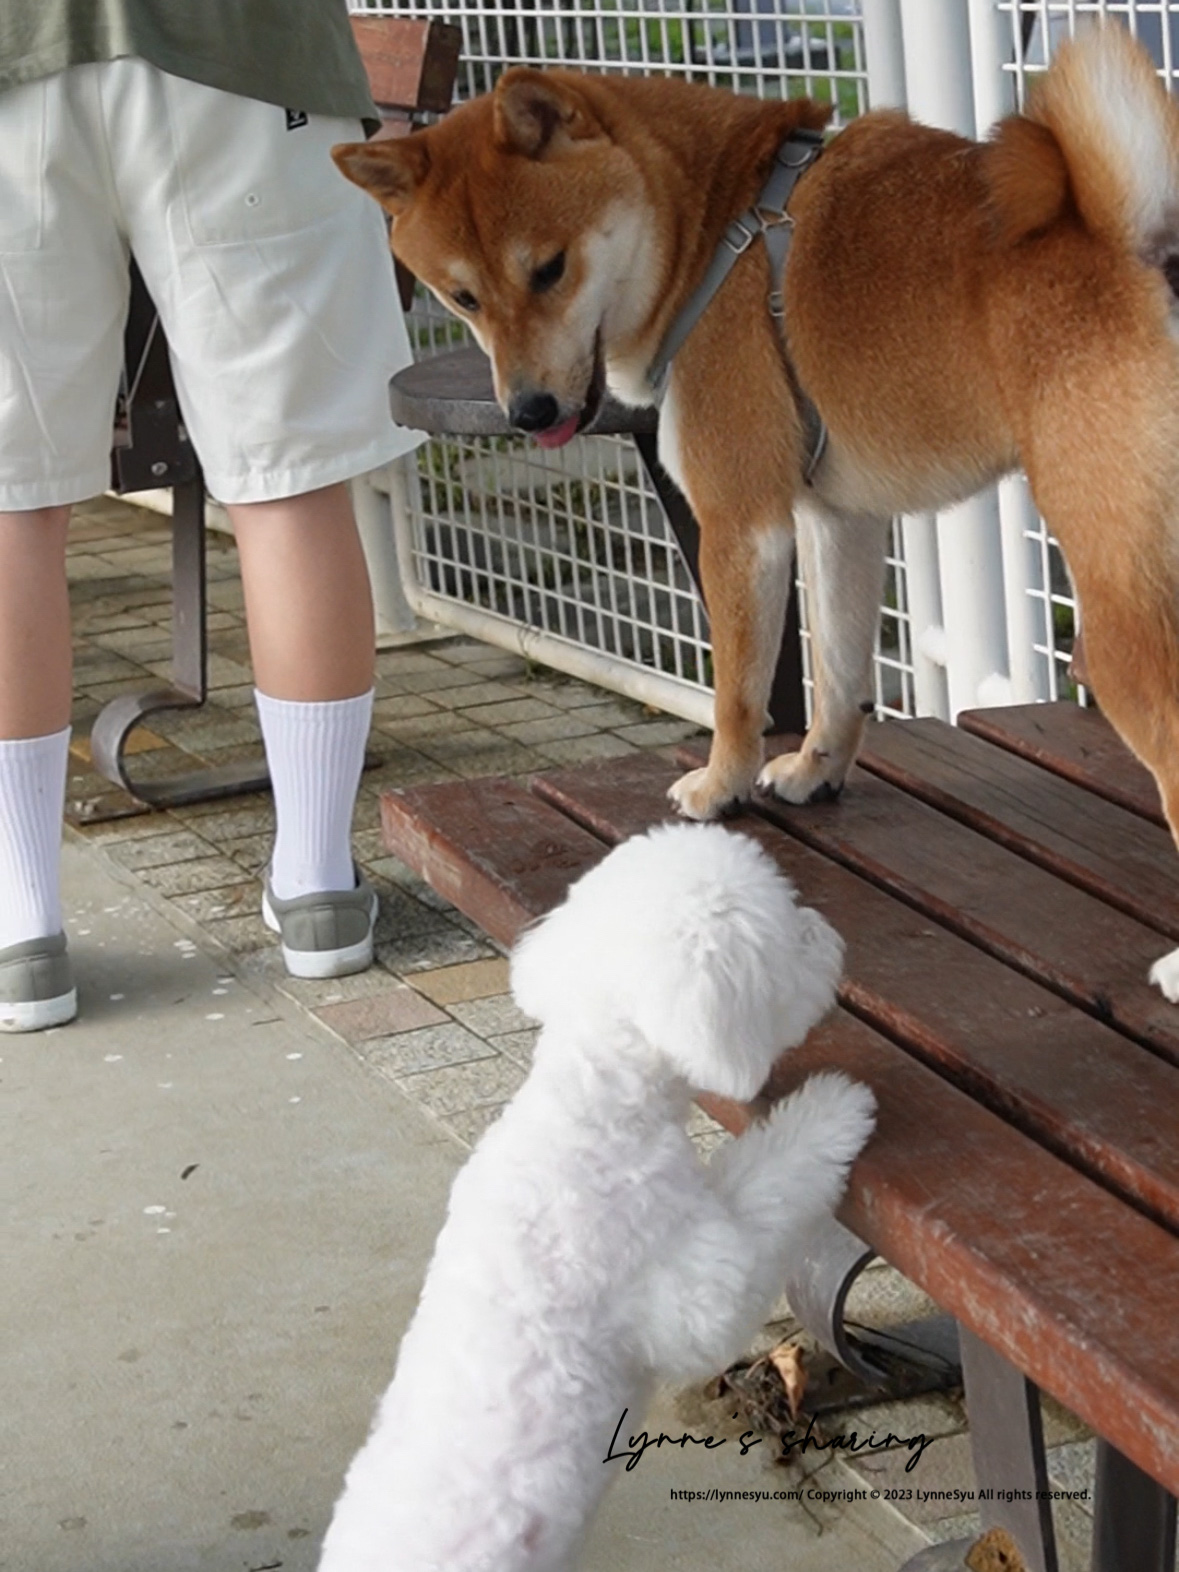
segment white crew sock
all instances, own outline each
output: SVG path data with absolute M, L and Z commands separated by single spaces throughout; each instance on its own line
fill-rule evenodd
M 254 690 L 275 801 L 276 837 L 270 868 L 271 888 L 276 898 L 287 900 L 311 893 L 346 890 L 356 887 L 351 848 L 351 824 L 371 719 L 374 692 L 338 701 L 299 702 L 274 699 Z
M 0 740 L 0 949 L 37 938 L 56 936 L 63 928 L 60 889 L 60 869 L 63 807 L 71 730 L 68 726 L 58 733 L 27 739 Z

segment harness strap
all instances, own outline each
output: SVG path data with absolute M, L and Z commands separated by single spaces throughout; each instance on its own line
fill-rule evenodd
M 760 232 L 765 242 L 770 262 L 772 286 L 767 305 L 778 326 L 783 357 L 803 423 L 807 455 L 803 473 L 805 483 L 810 484 L 827 444 L 827 429 L 819 413 L 801 387 L 786 349 L 782 284 L 793 232 L 793 222 L 786 210 L 796 184 L 823 151 L 823 135 L 818 131 L 797 127 L 778 149 L 772 169 L 755 203 L 728 226 L 704 276 L 672 322 L 647 372 L 648 380 L 661 402 L 672 360 L 691 333 L 741 255 L 747 250 Z

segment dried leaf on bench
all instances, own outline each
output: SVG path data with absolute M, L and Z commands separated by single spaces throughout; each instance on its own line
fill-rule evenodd
M 791 1417 L 796 1418 L 800 1410 L 807 1383 L 807 1376 L 804 1348 L 798 1343 L 787 1342 L 777 1345 L 767 1356 L 781 1378 Z
M 1007 1532 L 999 1527 L 987 1532 L 967 1553 L 964 1564 L 972 1572 L 1027 1572 L 1026 1564 L 1015 1542 Z

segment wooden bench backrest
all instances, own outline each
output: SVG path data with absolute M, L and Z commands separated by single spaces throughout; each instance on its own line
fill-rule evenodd
M 445 112 L 451 104 L 462 39 L 461 28 L 446 22 L 393 16 L 352 15 L 353 32 L 365 66 L 374 100 L 385 118 L 409 121 L 420 115 Z
M 462 40 L 462 29 L 449 23 L 396 16 L 351 15 L 354 36 L 365 66 L 371 91 L 384 123 L 376 137 L 402 136 L 413 129 L 420 115 L 444 113 L 451 105 Z M 399 260 L 395 266 L 402 307 L 409 311 L 413 298 L 415 278 Z

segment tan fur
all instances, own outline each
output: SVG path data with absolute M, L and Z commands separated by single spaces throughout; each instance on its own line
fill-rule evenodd
M 661 428 L 662 453 L 701 523 L 701 566 L 716 659 L 716 733 L 708 768 L 683 779 L 673 793 L 684 813 L 709 818 L 753 789 L 785 588 L 766 584 L 765 563 L 783 562 L 796 502 L 805 501 L 807 561 L 830 579 L 819 604 L 817 714 L 801 754 L 772 762 L 760 779 L 790 801 L 838 791 L 861 738 L 886 520 L 894 513 L 944 508 L 1020 464 L 1067 556 L 1084 612 L 1090 679 L 1107 715 L 1157 777 L 1173 830 L 1179 830 L 1179 369 L 1163 263 L 1179 249 L 1179 114 L 1125 30 L 1107 26 L 1062 49 L 1024 117 L 1012 117 L 982 146 L 884 111 L 863 116 L 835 139 L 797 188 L 790 208 L 796 227 L 786 281 L 788 341 L 798 376 L 830 427 L 831 445 L 811 491 L 800 488 L 800 425 L 765 299 L 773 283 L 761 244 L 744 255 L 674 362 Z M 752 202 L 778 145 L 793 125 L 821 126 L 827 112 L 802 100 L 768 104 L 677 81 L 512 69 L 490 95 L 460 107 L 436 127 L 401 141 L 336 150 L 339 164 L 393 213 L 393 250 L 468 321 L 493 360 L 497 395 L 507 409 L 536 392 L 553 396 L 561 422 L 585 412 L 603 368 L 617 395 L 640 403 L 651 394 L 643 377 L 668 325 L 704 270 L 728 221 Z M 538 291 L 534 271 L 563 253 L 564 277 Z M 456 289 L 476 298 L 474 312 L 453 301 Z

